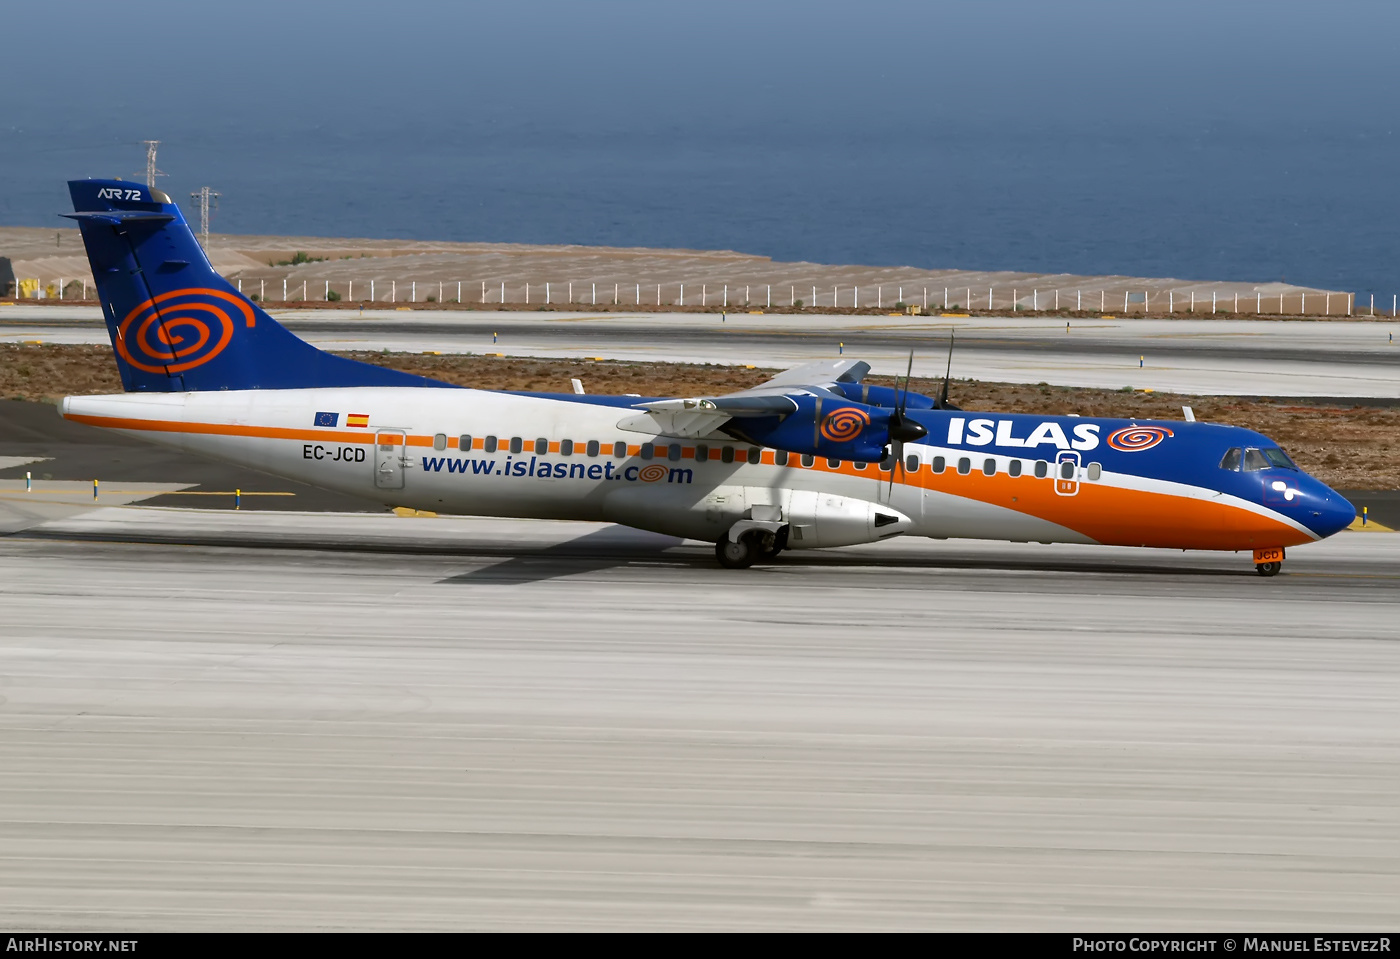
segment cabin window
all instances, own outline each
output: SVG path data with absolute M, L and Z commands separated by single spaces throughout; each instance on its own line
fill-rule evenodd
M 1065 460 L 1060 465 L 1059 472 L 1060 478 L 1068 480 L 1075 478 L 1076 468 L 1076 464 L 1071 460 Z
M 997 464 L 995 458 L 987 458 L 984 462 L 982 472 L 983 470 L 984 475 L 991 476 L 995 475 L 997 472 Z
M 560 450 L 561 455 L 568 456 L 572 455 L 574 450 L 574 442 L 570 439 L 565 439 L 560 442 Z
M 853 465 L 856 470 L 861 471 L 865 471 L 868 467 L 868 463 L 864 461 L 853 461 Z
M 932 461 L 931 464 L 932 471 L 937 474 L 940 474 L 944 472 L 946 468 L 946 459 L 942 456 L 935 456 Z
M 1267 460 L 1260 450 L 1251 448 L 1245 450 L 1243 467 L 1244 471 L 1258 471 L 1268 468 L 1269 464 Z
M 761 448 L 751 448 L 748 450 L 747 457 L 748 463 L 752 465 L 757 465 L 761 463 Z
M 1101 478 L 1102 469 L 1101 464 L 1097 462 L 1091 462 L 1088 467 L 1087 475 L 1088 481 L 1097 481 Z
M 1021 461 L 1013 459 L 1008 463 L 1008 474 L 1012 477 L 1019 477 L 1022 473 L 1023 466 Z
M 654 445 L 650 443 L 644 443 L 640 448 L 640 455 L 643 460 L 649 460 L 653 459 L 654 453 Z
M 804 467 L 809 467 L 813 466 L 815 459 L 812 454 L 802 454 L 801 459 L 801 465 Z
M 600 450 L 600 446 L 599 441 L 593 440 L 587 442 L 586 455 L 590 457 L 598 457 Z
M 1239 471 L 1241 467 L 1242 457 L 1242 450 L 1239 448 L 1230 448 L 1224 455 L 1219 465 L 1221 469 L 1233 471 Z
M 789 461 L 789 453 L 785 450 L 777 450 L 775 453 L 775 463 L 777 466 L 786 467 Z
M 672 461 L 679 461 L 682 457 L 682 448 L 680 444 L 671 444 L 668 451 L 668 459 Z
M 627 444 L 623 441 L 616 441 L 613 446 L 613 454 L 614 458 L 622 459 L 627 457 Z
M 888 472 L 892 470 L 895 462 L 894 458 L 887 454 L 878 464 L 880 470 Z
M 523 448 L 523 438 L 516 436 L 511 438 L 510 442 L 509 449 L 512 454 L 517 454 L 521 452 Z
M 709 457 L 709 450 L 708 446 L 702 444 L 696 446 L 695 453 L 695 459 L 699 462 L 707 461 Z
M 722 462 L 727 463 L 732 463 L 734 459 L 734 448 L 726 446 L 722 448 L 721 455 Z
M 918 456 L 915 454 L 907 454 L 905 462 L 905 469 L 909 472 L 917 472 L 920 464 Z
M 484 441 L 484 451 L 489 452 L 495 452 L 498 447 L 498 438 L 493 435 L 488 435 Z
M 534 452 L 539 455 L 545 455 L 548 451 L 548 442 L 547 438 L 537 438 L 534 443 Z
M 961 475 L 968 475 L 971 471 L 971 460 L 967 457 L 962 457 L 958 459 L 957 468 L 957 472 Z
M 1038 460 L 1034 466 L 1034 474 L 1036 478 L 1046 478 L 1048 474 L 1048 463 L 1043 460 Z
M 447 447 L 447 438 L 446 434 L 434 434 L 433 447 L 436 450 L 445 450 Z
M 839 459 L 831 458 L 827 458 L 827 467 L 834 470 L 839 469 L 841 462 Z
M 458 449 L 464 451 L 470 451 L 472 448 L 472 436 L 468 434 L 463 434 L 458 439 Z

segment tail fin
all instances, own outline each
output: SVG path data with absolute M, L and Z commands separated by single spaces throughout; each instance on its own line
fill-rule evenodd
M 327 354 L 293 335 L 214 271 L 177 206 L 160 190 L 127 181 L 77 180 L 68 182 L 76 213 L 66 215 L 79 223 L 125 390 L 167 392 L 369 386 L 447 387 L 451 385 Z

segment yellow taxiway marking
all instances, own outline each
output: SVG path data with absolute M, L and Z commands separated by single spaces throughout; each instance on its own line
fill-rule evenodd
M 1364 532 L 1395 532 L 1395 530 L 1389 527 L 1369 519 L 1363 526 L 1361 518 L 1359 516 L 1348 528 L 1349 531 Z

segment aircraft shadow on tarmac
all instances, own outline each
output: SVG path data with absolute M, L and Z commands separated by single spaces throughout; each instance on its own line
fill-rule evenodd
M 535 547 L 500 542 L 371 540 L 319 539 L 313 534 L 284 535 L 248 532 L 102 531 L 87 532 L 37 527 L 11 535 L 15 538 L 68 541 L 272 550 L 311 550 L 331 553 L 434 556 L 501 560 L 439 580 L 439 584 L 520 585 L 580 574 L 600 573 L 633 565 L 749 576 L 807 570 L 838 570 L 851 567 L 912 571 L 975 571 L 1023 573 L 1135 575 L 1220 578 L 1258 577 L 1246 562 L 1237 569 L 1193 565 L 1188 559 L 1177 565 L 1146 557 L 1105 559 L 1086 556 L 1084 560 L 999 554 L 994 556 L 973 554 L 956 547 L 931 546 L 927 553 L 880 555 L 878 547 L 857 553 L 845 550 L 786 552 L 776 560 L 736 574 L 718 569 L 709 546 L 619 526 L 600 529 L 561 543 Z

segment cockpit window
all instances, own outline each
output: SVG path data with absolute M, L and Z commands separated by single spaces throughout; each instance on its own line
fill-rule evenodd
M 1243 467 L 1244 471 L 1258 471 L 1268 468 L 1269 462 L 1260 450 L 1252 448 L 1245 450 Z
M 1220 463 L 1220 468 L 1225 470 L 1238 471 L 1240 470 L 1242 458 L 1242 450 L 1239 448 L 1231 448 L 1225 454 Z
M 1266 448 L 1261 451 L 1272 466 L 1282 468 L 1297 469 L 1296 465 L 1286 453 L 1280 448 Z

